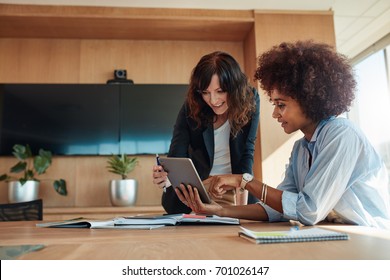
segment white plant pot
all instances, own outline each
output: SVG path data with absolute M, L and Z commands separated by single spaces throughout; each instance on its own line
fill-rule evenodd
M 137 196 L 138 183 L 137 180 L 133 179 L 128 179 L 124 180 L 111 180 L 110 183 L 109 189 L 111 202 L 113 206 L 131 206 L 135 205 Z
M 22 185 L 19 181 L 12 181 L 8 183 L 8 197 L 9 203 L 13 203 L 29 201 L 36 200 L 38 199 L 39 189 L 39 183 L 40 182 L 31 180 L 26 182 L 26 183 Z

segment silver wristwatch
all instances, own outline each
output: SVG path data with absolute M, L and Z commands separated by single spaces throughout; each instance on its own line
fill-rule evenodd
M 253 180 L 254 176 L 248 173 L 244 173 L 242 177 L 241 183 L 240 186 L 240 192 L 244 192 L 246 189 L 246 187 L 247 183 L 248 183 Z

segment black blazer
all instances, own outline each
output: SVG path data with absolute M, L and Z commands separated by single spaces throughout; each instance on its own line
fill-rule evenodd
M 208 179 L 214 160 L 214 131 L 212 125 L 201 127 L 196 129 L 196 124 L 194 120 L 188 117 L 186 102 L 182 107 L 179 113 L 176 121 L 169 151 L 168 157 L 187 157 L 191 158 L 202 180 Z M 253 158 L 255 147 L 255 143 L 259 121 L 259 116 L 260 100 L 256 89 L 253 88 L 253 93 L 255 96 L 256 110 L 248 124 L 242 128 L 235 138 L 230 137 L 230 144 L 231 166 L 233 174 L 253 173 Z M 182 203 L 177 196 L 172 187 L 168 187 L 162 197 L 162 205 L 167 213 L 188 213 L 192 210 Z M 248 203 L 253 203 L 259 201 L 249 193 Z

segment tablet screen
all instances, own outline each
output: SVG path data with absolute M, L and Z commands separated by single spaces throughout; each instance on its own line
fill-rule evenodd
M 173 187 L 179 187 L 182 182 L 185 185 L 190 185 L 197 188 L 202 202 L 206 203 L 210 203 L 210 199 L 208 194 L 195 168 L 191 159 L 189 158 L 160 157 L 160 162 L 166 172 L 168 172 L 168 178 L 171 183 Z

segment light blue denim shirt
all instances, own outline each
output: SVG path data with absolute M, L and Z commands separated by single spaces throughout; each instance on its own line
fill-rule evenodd
M 261 203 L 267 212 L 270 222 L 294 219 L 306 225 L 313 225 L 325 219 L 331 210 L 334 210 L 345 223 L 390 229 L 390 206 L 388 176 L 384 163 L 362 132 L 347 119 L 333 117 L 320 122 L 310 142 L 303 138 L 297 141 L 294 145 L 284 180 L 277 188 L 283 191 L 282 199 L 283 213 L 278 212 L 268 206 Z M 310 152 L 312 156 L 311 167 L 309 164 Z

